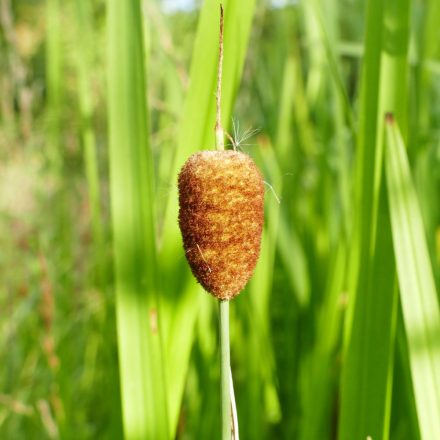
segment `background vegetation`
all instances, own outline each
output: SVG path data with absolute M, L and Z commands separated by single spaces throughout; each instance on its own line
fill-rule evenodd
M 216 301 L 202 291 L 188 271 L 177 225 L 176 174 L 189 153 L 214 147 L 214 98 L 217 63 L 218 2 L 206 0 L 176 12 L 160 1 L 0 0 L 0 439 L 90 439 L 123 438 L 149 438 L 212 439 L 220 435 L 219 369 Z M 432 440 L 440 438 L 440 320 L 439 316 L 440 234 L 440 3 L 435 0 L 311 0 L 302 2 L 232 1 L 225 1 L 225 50 L 223 88 L 223 124 L 260 166 L 268 185 L 262 253 L 255 275 L 244 292 L 231 303 L 231 354 L 241 438 L 360 439 Z

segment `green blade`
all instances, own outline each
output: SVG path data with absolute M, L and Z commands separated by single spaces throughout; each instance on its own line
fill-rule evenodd
M 301 421 L 300 436 L 301 440 L 312 440 L 320 438 L 331 438 L 331 426 L 332 400 L 337 387 L 337 381 L 334 375 L 334 371 L 337 367 L 338 361 L 337 354 L 341 336 L 342 318 L 344 310 L 343 303 L 345 296 L 345 284 L 347 251 L 345 241 L 341 241 L 333 257 L 329 270 L 330 275 L 327 283 L 324 302 L 319 310 L 316 320 L 317 341 L 313 348 L 307 367 L 307 380 L 302 390 L 303 414 Z M 316 399 L 317 394 L 320 398 Z
M 91 63 L 94 46 L 93 41 L 92 19 L 91 4 L 82 0 L 76 0 L 77 38 L 80 43 L 76 51 L 76 65 L 78 73 L 78 89 L 79 107 L 81 122 L 81 135 L 82 139 L 85 168 L 85 172 L 88 188 L 88 195 L 90 202 L 90 211 L 91 228 L 93 235 L 94 242 L 95 276 L 97 285 L 102 287 L 105 273 L 104 269 L 103 258 L 105 251 L 104 235 L 102 221 L 102 217 L 100 205 L 101 201 L 98 163 L 95 133 L 93 126 L 93 107 L 90 76 L 91 68 Z
M 63 54 L 62 50 L 63 42 L 63 37 L 60 26 L 61 8 L 61 2 L 58 0 L 46 0 L 46 15 L 47 25 L 46 48 L 46 73 L 47 105 L 46 105 L 48 120 L 48 148 L 47 155 L 51 165 L 57 174 L 61 171 L 63 156 L 60 144 L 61 118 L 63 89 L 62 85 L 63 67 Z
M 393 239 L 404 321 L 407 336 L 412 377 L 421 436 L 424 440 L 440 438 L 440 350 L 439 346 L 440 336 L 440 316 L 438 299 L 433 276 L 420 209 L 412 178 L 403 140 L 397 125 L 391 116 L 387 118 L 386 130 L 387 138 L 386 161 L 386 171 Z
M 398 111 L 401 122 L 406 124 L 407 76 L 407 51 L 409 36 L 409 2 L 390 1 L 385 4 L 379 1 L 372 0 L 367 3 L 367 27 L 362 88 L 357 177 L 355 237 L 353 241 L 352 252 L 353 263 L 351 268 L 350 307 L 346 328 L 347 348 L 341 383 L 341 413 L 339 431 L 339 439 L 364 438 L 368 436 L 377 439 L 387 439 L 389 435 L 392 375 L 397 306 L 394 274 L 395 274 L 387 196 L 382 178 L 383 136 L 383 116 L 386 111 Z
M 160 325 L 157 303 L 155 230 L 154 219 L 152 156 L 149 147 L 149 131 L 145 96 L 145 77 L 143 39 L 140 3 L 136 0 L 125 1 L 109 0 L 108 36 L 109 44 L 108 48 L 109 66 L 108 79 L 110 143 L 110 173 L 112 216 L 116 278 L 116 299 L 120 373 L 125 439 L 169 439 L 166 392 L 164 378 L 164 367 L 162 363 Z

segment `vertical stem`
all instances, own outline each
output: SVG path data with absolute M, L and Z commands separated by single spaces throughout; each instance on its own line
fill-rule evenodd
M 231 413 L 230 386 L 230 357 L 229 334 L 229 301 L 223 301 L 219 300 L 219 320 L 220 342 L 221 350 L 220 354 L 221 360 L 221 404 L 222 426 L 222 440 L 231 440 L 231 430 L 232 426 Z
M 50 162 L 50 166 L 54 169 L 58 178 L 61 174 L 63 157 L 60 147 L 60 131 L 62 88 L 62 32 L 60 23 L 61 11 L 61 4 L 60 0 L 46 0 L 46 18 L 47 22 L 46 31 L 46 84 L 47 92 L 48 136 L 49 144 L 47 154 Z
M 93 47 L 92 18 L 91 3 L 80 0 L 76 0 L 77 29 L 79 45 L 79 50 L 76 56 L 77 60 L 79 104 L 81 119 L 81 130 L 85 168 L 85 172 L 88 188 L 88 196 L 90 204 L 90 210 L 91 228 L 93 236 L 94 281 L 100 290 L 103 288 L 105 279 L 105 266 L 103 256 L 105 253 L 105 246 L 100 203 L 100 189 L 99 172 L 95 134 L 92 121 L 93 117 L 93 109 L 90 74 Z
M 223 50 L 223 26 L 224 22 L 223 15 L 223 8 L 221 3 L 220 5 L 220 23 L 219 46 L 219 58 L 218 71 L 217 82 L 216 105 L 216 123 L 215 128 L 216 146 L 217 150 L 224 150 L 224 132 L 221 121 L 221 99 L 222 77 Z
M 231 396 L 230 391 L 231 382 L 230 355 L 229 332 L 229 301 L 223 301 L 219 300 L 219 319 L 221 372 L 221 409 L 222 431 L 222 440 L 231 440 L 232 426 Z M 220 22 L 219 45 L 219 58 L 217 82 L 216 105 L 216 119 L 215 130 L 216 146 L 217 150 L 224 150 L 224 132 L 221 121 L 221 98 L 222 76 L 223 50 L 223 29 L 224 21 L 222 4 L 220 4 Z

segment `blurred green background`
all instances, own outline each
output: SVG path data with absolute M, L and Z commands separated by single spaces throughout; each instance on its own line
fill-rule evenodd
M 177 224 L 177 172 L 192 152 L 214 148 L 215 98 L 218 45 L 219 2 L 213 0 L 177 2 L 148 0 L 0 0 L 0 439 L 214 439 L 220 437 L 220 387 L 216 300 L 201 290 L 187 267 Z M 256 160 L 268 185 L 262 253 L 252 281 L 231 304 L 231 357 L 240 432 L 242 439 L 356 439 L 440 440 L 440 320 L 439 316 L 440 234 L 440 9 L 439 0 L 317 0 L 299 1 L 225 0 L 225 54 L 223 74 L 223 124 L 242 150 Z M 384 123 L 386 111 L 395 115 Z

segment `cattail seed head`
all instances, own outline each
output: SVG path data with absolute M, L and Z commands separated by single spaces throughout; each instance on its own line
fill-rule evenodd
M 235 151 L 202 151 L 191 156 L 181 169 L 178 180 L 179 192 L 179 223 L 187 260 L 195 277 L 205 289 L 219 299 L 228 300 L 234 297 L 243 289 L 253 273 L 259 255 L 264 216 L 264 188 L 262 176 L 252 159 L 248 155 Z

